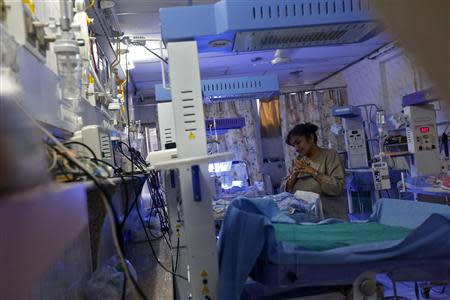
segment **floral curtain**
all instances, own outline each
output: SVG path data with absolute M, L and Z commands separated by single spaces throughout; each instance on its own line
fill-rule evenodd
M 240 129 L 229 130 L 227 133 L 218 136 L 218 144 L 211 146 L 216 148 L 220 152 L 230 151 L 235 154 L 235 160 L 245 162 L 248 168 L 249 178 L 252 184 L 262 180 L 261 171 L 262 157 L 260 145 L 260 132 L 258 115 L 257 111 L 256 100 L 247 100 L 231 101 L 229 100 L 205 105 L 205 117 L 209 119 L 212 118 L 222 118 L 245 117 L 246 126 Z
M 328 148 L 335 148 L 340 143 L 340 139 L 335 137 L 330 130 L 332 123 L 340 124 L 342 119 L 331 117 L 331 108 L 335 105 L 343 105 L 347 103 L 347 94 L 345 88 L 334 89 L 319 91 L 312 91 L 284 94 L 280 96 L 280 105 L 282 136 L 284 141 L 289 131 L 297 124 L 308 122 L 313 123 L 319 127 L 317 134 L 318 136 L 318 146 Z M 286 168 L 288 169 L 291 165 L 293 159 L 297 156 L 294 148 L 283 143 Z

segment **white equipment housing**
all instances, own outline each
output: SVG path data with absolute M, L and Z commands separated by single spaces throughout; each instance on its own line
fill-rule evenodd
M 437 127 L 436 122 L 436 115 L 434 107 L 431 103 L 426 105 L 414 106 L 408 106 L 403 109 L 408 121 L 406 128 L 408 151 L 414 155 L 414 158 L 411 172 L 413 176 L 417 176 L 438 175 L 442 170 L 442 163 L 440 158 Z
M 363 121 L 361 117 L 354 117 L 352 118 L 344 118 L 343 123 L 345 130 L 345 143 L 347 151 L 348 163 L 348 168 L 363 168 L 368 167 L 368 154 L 365 133 L 364 128 Z
M 173 105 L 172 102 L 166 102 L 157 104 L 158 116 L 158 122 L 160 134 L 161 144 L 161 149 L 169 149 L 173 148 L 172 146 L 176 143 L 175 130 L 175 125 Z
M 218 277 L 218 260 L 216 252 L 216 241 L 210 190 L 211 182 L 208 170 L 208 163 L 215 161 L 224 161 L 232 159 L 232 154 L 228 153 L 212 155 L 207 155 L 207 149 L 205 123 L 197 46 L 196 41 L 167 43 L 167 47 L 170 60 L 169 69 L 171 90 L 172 108 L 175 127 L 177 148 L 162 153 L 163 157 L 170 157 L 170 159 L 158 161 L 148 157 L 153 161 L 152 166 L 158 170 L 164 170 L 166 196 L 172 231 L 171 237 L 173 245 L 178 244 L 172 251 L 173 257 L 177 256 L 179 261 L 177 273 L 189 278 L 189 283 L 174 277 L 176 288 L 181 299 L 191 298 L 196 299 L 217 299 Z M 164 117 L 164 110 L 170 111 L 170 106 L 163 108 L 163 115 L 158 115 L 161 122 Z M 168 127 L 164 124 L 160 124 L 160 128 L 170 128 L 171 125 L 168 121 Z M 177 153 L 177 158 L 172 157 Z
M 79 131 L 75 132 L 71 140 L 72 141 L 80 142 L 86 145 L 91 148 L 97 157 L 97 158 L 105 161 L 111 164 L 114 164 L 113 154 L 110 135 L 108 131 L 97 125 L 92 125 L 84 127 Z M 84 147 L 80 146 L 74 145 L 78 152 L 83 153 L 86 157 L 90 157 L 91 155 Z

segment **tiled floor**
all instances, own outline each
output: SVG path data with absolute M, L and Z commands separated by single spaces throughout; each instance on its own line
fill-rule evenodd
M 147 242 L 140 242 L 138 243 L 131 244 L 128 250 L 128 256 L 130 261 L 136 270 L 138 275 L 138 283 L 145 294 L 148 300 L 160 300 L 173 299 L 172 284 L 172 275 L 161 268 L 156 262 L 152 254 L 150 247 Z M 170 253 L 167 245 L 163 239 L 152 242 L 153 246 L 158 257 L 162 264 L 168 268 L 171 269 Z M 128 298 L 132 299 L 135 297 L 130 297 Z

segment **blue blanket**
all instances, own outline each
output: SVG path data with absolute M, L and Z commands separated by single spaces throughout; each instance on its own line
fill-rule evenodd
M 275 265 L 294 265 L 311 266 L 316 268 L 320 266 L 341 266 L 341 269 L 351 269 L 352 264 L 378 263 L 382 261 L 389 261 L 391 265 L 397 260 L 425 259 L 445 259 L 450 261 L 450 208 L 446 206 L 390 199 L 381 199 L 370 221 L 384 224 L 404 227 L 414 229 L 404 240 L 375 243 L 338 248 L 327 251 L 316 251 L 306 250 L 291 244 L 276 241 L 272 223 L 278 222 L 293 223 L 291 219 L 282 215 L 275 203 L 269 199 L 256 199 L 238 198 L 232 202 L 226 214 L 219 238 L 218 248 L 220 277 L 219 282 L 219 300 L 239 299 L 247 278 L 257 261 Z M 339 277 L 346 274 L 334 274 Z M 307 277 L 309 273 L 301 275 Z

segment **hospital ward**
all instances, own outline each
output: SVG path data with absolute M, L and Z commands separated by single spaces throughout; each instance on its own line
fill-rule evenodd
M 450 0 L 0 0 L 0 227 L 0 300 L 433 300 L 450 300 Z

